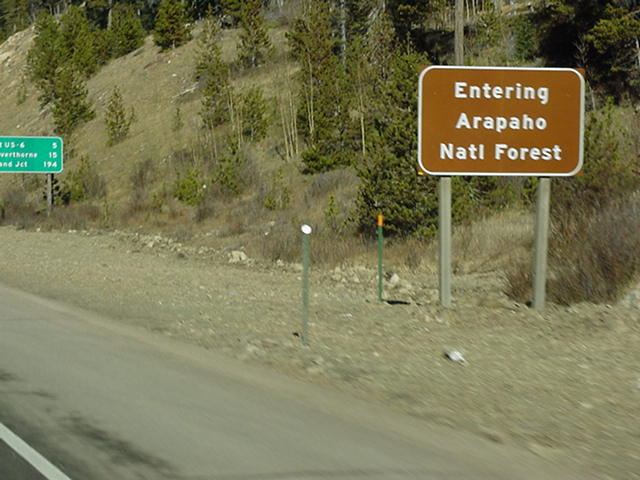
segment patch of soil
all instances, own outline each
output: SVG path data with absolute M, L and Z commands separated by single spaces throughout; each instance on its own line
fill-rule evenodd
M 240 255 L 203 247 L 189 247 L 163 237 L 111 232 L 38 233 L 4 227 L 0 229 L 1 258 L 0 282 L 97 311 L 116 319 L 248 361 L 270 366 L 282 372 L 368 399 L 428 420 L 475 433 L 497 442 L 520 445 L 552 461 L 567 463 L 604 479 L 640 480 L 640 306 L 630 300 L 615 306 L 584 304 L 567 307 L 550 305 L 542 314 L 506 298 L 502 276 L 495 272 L 457 276 L 454 280 L 455 307 L 447 311 L 437 304 L 437 277 L 431 273 L 396 272 L 386 283 L 386 296 L 393 304 L 377 302 L 373 265 L 312 272 L 308 346 L 301 344 L 301 273 L 299 265 L 265 265 Z M 453 362 L 443 354 L 448 350 L 460 351 L 466 361 Z

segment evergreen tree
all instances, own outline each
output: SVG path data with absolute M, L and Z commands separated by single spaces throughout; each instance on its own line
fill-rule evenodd
M 345 76 L 335 49 L 337 43 L 332 30 L 329 2 L 322 0 L 307 3 L 303 17 L 297 20 L 287 37 L 294 57 L 300 65 L 300 96 L 299 123 L 308 148 L 302 155 L 306 173 L 313 173 L 330 170 L 337 167 L 350 164 L 357 146 L 355 139 L 350 136 L 352 124 L 349 115 L 349 105 L 346 98 Z
M 204 85 L 203 91 L 202 106 L 200 114 L 205 128 L 213 128 L 229 120 L 229 94 L 230 88 L 228 67 L 222 59 L 219 43 L 219 36 L 220 32 L 216 21 L 210 11 L 204 22 L 203 30 L 198 42 L 194 72 L 195 79 Z
M 245 67 L 254 68 L 262 64 L 267 56 L 272 52 L 272 45 L 267 32 L 263 16 L 261 12 L 261 0 L 246 0 L 242 6 L 240 20 L 240 42 L 238 56 L 238 63 Z
M 241 115 L 242 123 L 242 131 L 243 135 L 248 137 L 252 141 L 259 141 L 266 137 L 269 120 L 267 113 L 267 103 L 264 98 L 262 89 L 258 87 L 249 90 L 244 97 L 242 101 L 242 111 Z
M 1 20 L 4 32 L 8 35 L 10 35 L 29 26 L 31 22 L 30 13 L 30 4 L 29 0 L 3 0 L 0 2 Z
M 144 42 L 145 33 L 140 20 L 134 11 L 132 6 L 127 4 L 117 4 L 113 9 L 111 26 L 113 51 L 113 56 L 117 58 L 141 47 Z
M 128 134 L 132 123 L 135 118 L 135 114 L 133 108 L 127 113 L 122 96 L 118 88 L 114 87 L 111 98 L 110 98 L 105 115 L 105 122 L 107 129 L 109 139 L 108 144 L 112 145 L 124 139 Z
M 221 10 L 224 20 L 224 22 L 230 26 L 236 26 L 240 20 L 243 3 L 244 0 L 220 0 L 220 4 Z
M 156 17 L 153 35 L 154 41 L 163 50 L 179 47 L 191 39 L 190 27 L 188 25 L 188 16 L 185 6 L 178 0 L 162 0 Z
M 38 88 L 41 93 L 39 99 L 42 107 L 52 100 L 54 96 L 54 84 L 56 73 L 59 68 L 65 60 L 65 56 L 63 51 L 60 46 L 58 25 L 53 16 L 43 11 L 39 15 L 35 25 L 35 36 L 33 44 L 27 55 L 27 59 L 28 71 L 31 79 Z
M 380 4 L 379 0 L 345 0 L 348 16 L 347 34 L 349 42 L 350 40 L 356 37 L 363 37 L 369 32 L 373 18 L 375 13 L 379 15 L 382 12 L 377 12 L 377 8 Z
M 54 119 L 55 131 L 58 134 L 64 136 L 70 135 L 73 131 L 83 123 L 93 118 L 95 115 L 87 98 L 88 92 L 83 75 L 69 66 L 63 66 L 56 71 L 52 101 L 53 105 L 52 111 Z
M 108 29 L 113 6 L 114 4 L 114 0 L 83 0 L 83 7 L 87 14 L 88 19 L 101 30 Z
M 61 18 L 59 26 L 59 35 L 60 47 L 66 59 L 66 62 L 70 63 L 74 69 L 88 77 L 94 73 L 97 69 L 98 64 L 95 49 L 95 43 L 94 32 L 86 16 L 84 9 L 72 5 Z
M 601 85 L 610 93 L 619 94 L 629 91 L 640 97 L 640 63 L 638 41 L 640 34 L 640 20 L 637 16 L 637 10 L 630 11 L 630 9 L 608 5 L 602 16 L 589 31 L 584 38 L 589 48 L 589 61 L 590 72 Z
M 385 112 L 386 106 L 381 100 L 384 96 L 384 90 L 390 80 L 392 62 L 397 54 L 398 47 L 392 23 L 387 14 L 379 14 L 368 22 L 366 31 L 363 35 L 357 34 L 352 38 L 347 54 L 347 96 L 351 99 L 350 108 L 353 113 L 357 114 L 360 150 L 363 156 L 367 153 L 374 130 L 375 119 Z
M 435 231 L 438 207 L 436 181 L 429 177 L 419 178 L 416 173 L 417 132 L 415 125 L 417 104 L 416 97 L 416 70 L 424 61 L 423 57 L 412 52 L 397 52 L 390 66 L 390 76 L 380 91 L 379 105 L 375 121 L 376 129 L 372 139 L 373 147 L 358 169 L 362 181 L 357 196 L 355 218 L 361 231 L 371 231 L 371 225 L 378 214 L 385 215 L 385 227 L 393 234 L 406 235 L 420 230 L 429 233 Z
M 583 1 L 569 0 L 559 0 L 552 2 L 544 2 L 536 7 L 531 19 L 537 26 L 539 39 L 537 52 L 546 59 L 547 65 L 564 67 L 577 65 L 587 68 L 587 78 L 608 93 L 618 96 L 624 92 L 631 93 L 635 96 L 640 96 L 640 67 L 637 57 L 638 48 L 637 39 L 640 35 L 640 21 L 637 15 L 637 2 L 624 2 L 613 0 L 604 1 L 588 0 Z
M 414 40 L 417 33 L 424 30 L 425 22 L 434 9 L 438 4 L 432 0 L 387 0 L 387 7 L 391 17 L 398 36 L 402 41 Z
M 228 76 L 226 71 L 227 67 L 222 58 L 220 46 L 220 30 L 217 22 L 212 10 L 209 10 L 203 24 L 203 28 L 197 43 L 196 60 L 194 71 L 194 77 L 196 81 L 207 82 L 210 77 L 214 77 L 222 70 L 224 70 L 224 78 Z
M 114 41 L 112 31 L 107 29 L 94 28 L 94 47 L 95 59 L 98 67 L 105 65 L 114 55 L 113 54 Z

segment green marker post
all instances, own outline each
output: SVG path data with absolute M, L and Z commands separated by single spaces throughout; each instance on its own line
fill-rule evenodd
M 377 224 L 378 251 L 378 298 L 380 302 L 384 301 L 383 298 L 383 215 L 378 215 Z
M 302 245 L 303 253 L 303 275 L 302 298 L 303 302 L 302 329 L 302 341 L 304 345 L 308 345 L 308 329 L 309 307 L 309 265 L 310 261 L 309 246 L 309 237 L 313 229 L 309 225 L 305 224 L 301 228 L 303 235 L 303 241 Z

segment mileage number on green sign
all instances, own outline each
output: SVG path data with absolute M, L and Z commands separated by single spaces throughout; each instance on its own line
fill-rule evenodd
M 63 169 L 63 140 L 59 137 L 0 137 L 0 172 L 19 173 L 60 173 Z

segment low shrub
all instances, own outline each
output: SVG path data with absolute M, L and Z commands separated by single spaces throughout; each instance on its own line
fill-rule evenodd
M 550 264 L 553 274 L 548 282 L 549 298 L 558 303 L 569 304 L 584 301 L 602 303 L 615 301 L 640 273 L 640 196 L 636 195 L 631 198 L 615 202 L 598 211 L 577 216 L 568 219 L 556 226 L 557 230 L 550 245 Z

